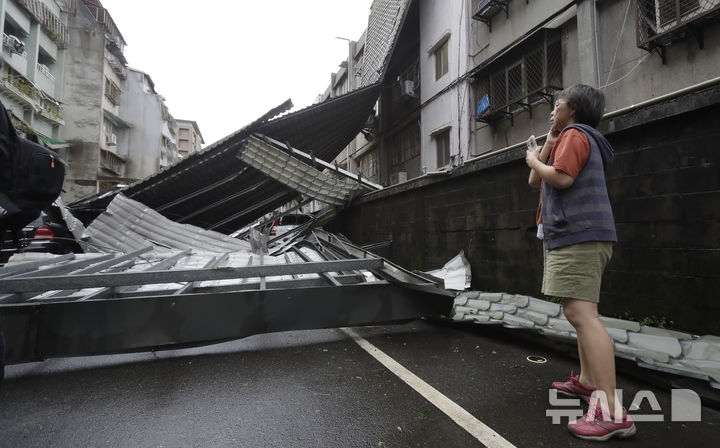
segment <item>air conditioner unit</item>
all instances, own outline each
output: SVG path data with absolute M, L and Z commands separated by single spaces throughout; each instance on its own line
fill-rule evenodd
M 390 185 L 393 185 L 407 181 L 407 172 L 395 172 L 397 173 L 392 173 L 390 177 Z
M 405 97 L 416 97 L 415 90 L 415 83 L 411 80 L 402 80 L 401 83 L 401 95 Z
M 114 133 L 107 136 L 106 137 L 106 144 L 109 146 L 116 146 L 117 144 L 117 137 Z

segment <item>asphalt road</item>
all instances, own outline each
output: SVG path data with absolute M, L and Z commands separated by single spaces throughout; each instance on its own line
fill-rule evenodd
M 51 360 L 8 367 L 0 399 L 0 446 L 9 447 L 482 447 L 481 442 L 362 348 L 340 328 L 259 335 L 228 343 L 186 350 Z M 567 419 L 557 426 L 547 417 L 549 384 L 578 368 L 576 359 L 541 336 L 491 326 L 415 321 L 401 324 L 355 328 L 356 333 L 517 447 L 573 447 L 598 446 L 571 436 L 565 427 Z M 661 447 L 716 447 L 720 438 L 720 412 L 703 406 L 700 422 L 670 422 L 670 391 L 644 382 L 645 370 L 638 368 L 618 378 L 627 406 L 638 391 L 651 390 L 663 411 L 652 411 L 645 400 L 640 411 L 662 417 L 664 422 L 638 423 L 638 434 L 631 439 L 607 442 L 605 446 Z M 548 361 L 541 365 L 527 360 L 528 355 L 542 356 Z

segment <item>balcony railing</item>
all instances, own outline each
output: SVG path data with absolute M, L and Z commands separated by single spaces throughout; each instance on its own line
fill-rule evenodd
M 53 13 L 51 9 L 39 0 L 17 0 L 32 16 L 35 20 L 41 24 L 44 29 L 60 48 L 67 48 L 69 45 L 69 33 L 67 25 L 61 21 L 59 17 Z
M 44 75 L 44 76 L 53 81 L 55 80 L 55 76 L 51 73 L 49 68 L 47 66 L 43 64 L 37 63 L 36 66 L 38 71 Z
M 682 38 L 689 29 L 700 41 L 702 48 L 702 36 L 699 25 L 720 18 L 720 0 L 637 0 L 636 21 L 637 42 L 639 47 L 648 50 L 666 46 L 675 40 Z
M 101 157 L 100 161 L 101 167 L 110 171 L 118 176 L 123 176 L 124 174 L 125 161 L 121 157 L 114 153 L 103 149 L 101 149 Z
M 9 35 L 3 33 L 3 47 L 7 48 L 11 52 L 22 56 L 27 58 L 27 54 L 24 49 L 25 43 L 15 36 Z

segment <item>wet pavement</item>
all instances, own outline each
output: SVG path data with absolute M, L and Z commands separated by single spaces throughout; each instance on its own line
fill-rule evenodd
M 8 367 L 0 399 L 0 445 L 11 447 L 209 447 L 480 447 L 484 445 L 378 361 L 338 328 L 259 335 L 223 344 L 176 351 L 62 359 Z M 579 366 L 565 345 L 555 345 L 542 336 L 497 327 L 421 320 L 392 325 L 354 328 L 358 334 L 517 447 L 581 447 L 598 445 L 572 437 L 566 430 L 567 417 L 555 426 L 548 415 L 548 385 Z M 606 442 L 604 446 L 656 447 L 661 446 L 712 447 L 720 440 L 720 411 L 702 406 L 700 422 L 671 422 L 669 390 L 642 380 L 653 376 L 646 370 L 631 366 L 618 376 L 627 407 L 639 390 L 652 390 L 662 411 L 652 411 L 646 399 L 638 412 L 652 414 L 665 421 L 638 423 L 638 434 L 631 439 Z M 530 356 L 542 356 L 548 361 L 540 364 L 527 361 Z

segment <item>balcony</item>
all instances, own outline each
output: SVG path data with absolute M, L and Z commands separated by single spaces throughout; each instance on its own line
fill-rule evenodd
M 502 11 L 506 12 L 506 17 L 509 17 L 508 6 L 511 0 L 473 0 L 472 5 L 472 15 L 473 19 L 478 20 L 488 25 L 490 31 L 492 31 L 492 26 L 491 21 L 493 17 Z
M 698 41 L 700 48 L 704 46 L 702 26 L 720 18 L 720 0 L 645 0 L 637 2 L 636 20 L 637 46 L 649 51 L 659 50 L 664 61 L 664 47 L 675 41 L 683 38 L 688 34 L 693 35 Z
M 104 169 L 109 171 L 117 176 L 121 177 L 124 175 L 124 171 L 125 163 L 124 159 L 112 152 L 104 149 L 101 149 L 100 167 Z
M 105 54 L 106 59 L 114 72 L 123 80 L 127 78 L 127 71 L 125 66 L 120 59 L 115 56 L 115 55 L 108 51 Z
M 38 114 L 46 120 L 58 125 L 63 126 L 65 125 L 62 115 L 62 110 L 59 104 L 45 98 L 43 98 L 40 102 L 41 107 Z
M 55 76 L 51 73 L 49 68 L 45 65 L 43 64 L 37 63 L 36 67 L 39 72 L 47 78 L 52 81 L 55 81 Z
M 24 75 L 28 70 L 27 54 L 24 49 L 25 43 L 18 38 L 11 35 L 3 34 L 3 40 L 2 53 L 5 64 L 6 63 L 16 71 Z
M 7 75 L 0 80 L 0 88 L 6 92 L 9 93 L 15 103 L 24 110 L 38 110 L 40 107 L 38 102 L 40 97 L 38 90 L 27 80 L 19 76 Z
M 18 3 L 26 9 L 30 14 L 43 28 L 51 38 L 61 48 L 67 48 L 69 45 L 69 32 L 66 24 L 62 22 L 58 16 L 54 14 L 52 10 L 39 0 L 18 0 Z

